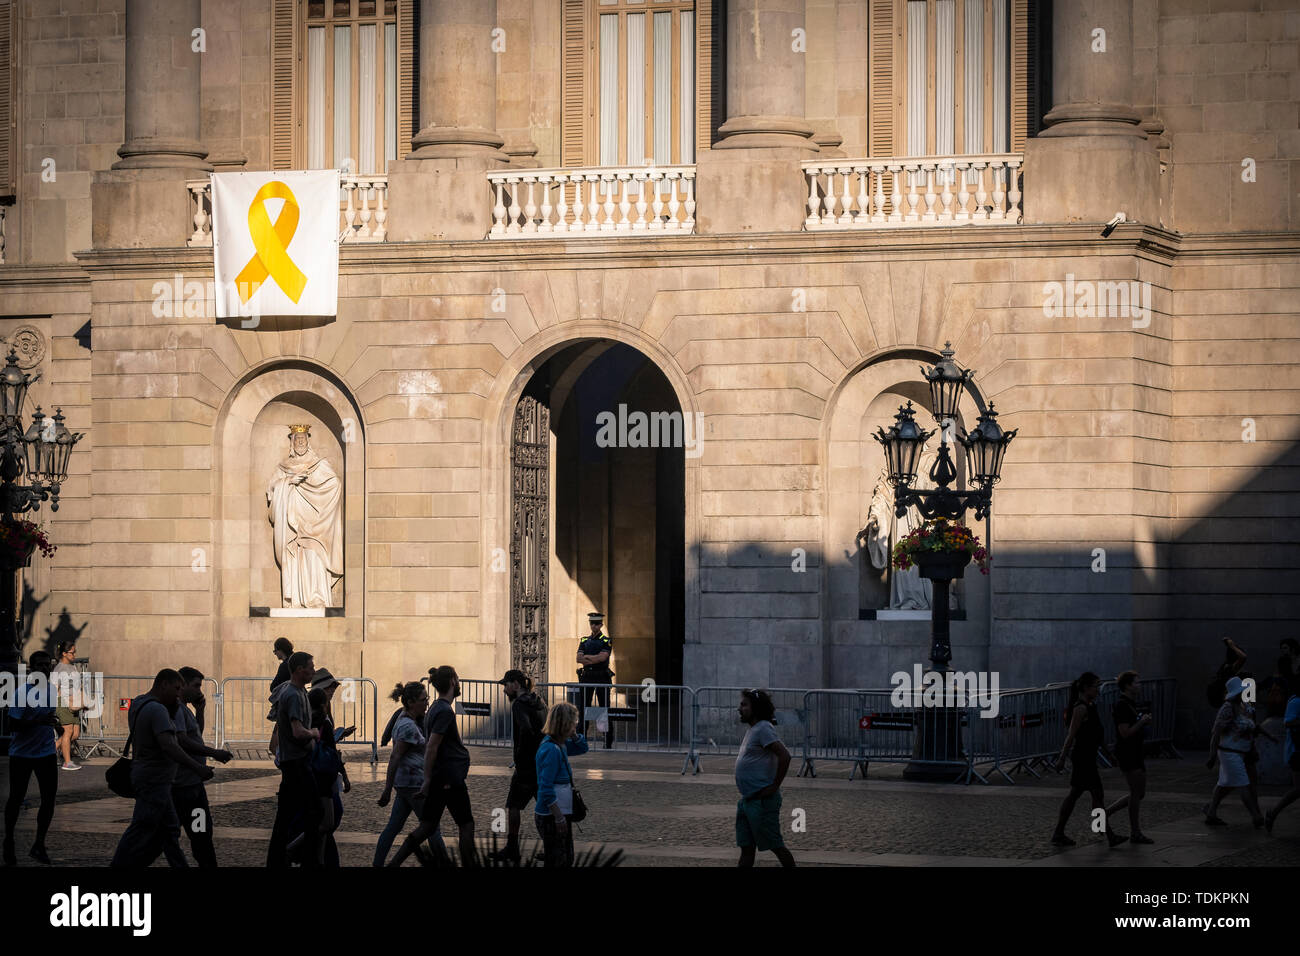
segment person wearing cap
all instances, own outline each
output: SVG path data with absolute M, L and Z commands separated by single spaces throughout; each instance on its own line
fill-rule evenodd
M 1226 680 L 1224 701 L 1218 712 L 1213 726 L 1207 767 L 1212 769 L 1217 758 L 1219 765 L 1219 777 L 1210 802 L 1202 808 L 1208 825 L 1223 826 L 1227 824 L 1217 816 L 1218 807 L 1226 795 L 1233 790 L 1238 790 L 1256 828 L 1265 826 L 1266 820 L 1250 787 L 1246 764 L 1246 756 L 1253 746 L 1255 736 L 1263 732 L 1255 725 L 1252 708 L 1243 699 L 1245 685 L 1240 677 L 1232 676 Z
M 612 639 L 602 632 L 604 615 L 598 612 L 592 612 L 588 615 L 591 634 L 580 642 L 576 660 L 580 667 L 578 671 L 579 682 L 584 685 L 612 685 L 614 675 L 610 666 L 612 651 Z M 606 709 L 605 749 L 611 749 L 614 741 L 613 723 L 608 720 L 608 708 L 610 700 L 610 686 L 585 686 L 580 689 L 578 697 L 579 727 L 585 728 L 585 711 L 587 706 L 598 706 Z
M 508 832 L 506 846 L 495 854 L 498 859 L 517 863 L 520 859 L 519 838 L 521 823 L 521 813 L 537 795 L 536 756 L 547 714 L 546 705 L 532 689 L 533 681 L 519 669 L 509 669 L 499 682 L 511 706 L 513 758 L 514 769 L 505 803 L 508 820 Z

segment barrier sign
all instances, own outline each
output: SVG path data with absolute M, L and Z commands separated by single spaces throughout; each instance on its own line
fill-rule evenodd
M 637 718 L 637 712 L 636 708 L 617 707 L 609 707 L 607 716 L 609 720 L 616 721 L 635 721 Z
M 913 716 L 885 712 L 887 713 L 871 713 L 860 718 L 859 727 L 864 730 L 911 730 L 913 726 Z
M 1043 723 L 1043 715 L 1042 712 L 1022 715 L 1020 725 L 1022 729 L 1027 729 L 1041 726 Z
M 119 698 L 119 711 L 129 711 L 131 700 L 131 698 Z
M 457 713 L 462 715 L 484 717 L 490 716 L 491 712 L 491 704 L 487 702 L 471 702 L 457 701 L 456 704 Z

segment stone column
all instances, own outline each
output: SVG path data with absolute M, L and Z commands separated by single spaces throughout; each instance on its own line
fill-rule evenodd
M 491 226 L 492 195 L 484 171 L 509 165 L 510 158 L 501 149 L 505 140 L 496 130 L 496 60 L 492 32 L 497 26 L 496 0 L 420 0 L 419 100 L 421 129 L 412 139 L 413 150 L 406 160 L 389 164 L 390 241 L 433 239 L 483 239 Z
M 1158 160 L 1134 105 L 1132 0 L 1074 0 L 1052 7 L 1052 92 L 1055 103 L 1044 119 L 1045 129 L 1026 144 L 1025 179 L 1025 222 L 1107 221 L 1119 210 L 1133 221 L 1157 224 L 1159 215 Z
M 726 14 L 726 102 L 728 118 L 719 129 L 720 138 L 714 149 L 777 147 L 811 148 L 812 128 L 805 119 L 805 53 L 796 51 L 795 29 L 805 29 L 804 0 L 728 0 Z
M 719 139 L 710 150 L 701 153 L 696 166 L 696 227 L 701 233 L 780 232 L 799 231 L 807 214 L 808 188 L 798 162 L 818 155 L 812 127 L 804 117 L 804 43 L 796 44 L 795 29 L 804 30 L 804 0 L 727 0 L 727 121 L 718 128 Z
M 110 170 L 95 172 L 92 184 L 92 242 L 95 248 L 145 248 L 182 246 L 194 230 L 191 203 L 185 180 L 204 178 L 212 169 L 200 139 L 200 74 L 202 54 L 194 51 L 192 31 L 200 27 L 200 0 L 127 0 L 125 67 L 125 143 L 118 149 L 120 160 Z
M 497 26 L 496 0 L 422 0 L 420 15 L 420 131 L 412 138 L 413 151 L 409 159 L 448 159 L 471 158 L 486 162 L 504 162 L 508 159 L 500 149 L 505 140 L 496 130 L 496 54 L 492 48 L 492 32 Z
M 200 62 L 203 54 L 194 52 L 192 31 L 201 26 L 200 0 L 128 0 L 126 18 L 125 83 L 125 143 L 117 150 L 121 159 L 113 169 L 176 168 L 211 171 L 206 148 L 200 144 Z

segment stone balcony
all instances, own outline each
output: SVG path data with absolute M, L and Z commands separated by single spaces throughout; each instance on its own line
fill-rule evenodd
M 980 156 L 836 159 L 805 161 L 799 167 L 807 188 L 807 214 L 802 227 L 804 231 L 945 227 L 957 225 L 1016 225 L 1022 223 L 1023 156 L 1018 153 Z M 696 167 L 692 165 L 489 170 L 483 173 L 486 183 L 485 200 L 492 203 L 486 239 L 590 238 L 686 236 L 696 234 Z M 388 241 L 388 176 L 344 176 L 339 224 L 342 243 L 378 243 Z M 188 246 L 211 246 L 211 180 L 188 181 L 193 230 Z

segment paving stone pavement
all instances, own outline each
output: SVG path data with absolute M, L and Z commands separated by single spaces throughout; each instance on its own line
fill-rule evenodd
M 1069 832 L 1080 844 L 1063 852 L 1047 843 L 1067 778 L 1018 776 L 1016 785 L 937 785 L 902 781 L 900 767 L 873 765 L 867 779 L 849 780 L 847 765 L 820 766 L 817 778 L 788 777 L 783 790 L 783 833 L 799 863 L 817 866 L 1251 866 L 1300 864 L 1300 803 L 1281 818 L 1272 836 L 1253 829 L 1240 802 L 1224 805 L 1228 828 L 1206 828 L 1199 811 L 1214 781 L 1200 754 L 1149 761 L 1149 795 L 1143 806 L 1144 830 L 1157 841 L 1154 846 L 1107 848 L 1100 835 L 1088 832 L 1087 798 L 1079 802 Z M 729 866 L 735 864 L 733 757 L 703 755 L 703 774 L 681 775 L 681 756 L 596 752 L 573 762 L 592 814 L 577 833 L 579 849 L 598 846 L 625 851 L 624 866 Z M 112 759 L 97 757 L 76 773 L 61 773 L 59 805 L 47 847 L 57 866 L 105 866 L 131 813 L 131 803 L 107 794 L 102 775 Z M 209 784 L 219 858 L 224 865 L 262 865 L 274 809 L 278 775 L 271 764 L 253 751 L 244 751 Z M 350 754 L 349 769 L 353 784 L 337 839 L 344 866 L 368 866 L 389 809 L 376 806 L 384 762 L 372 767 L 364 749 Z M 508 788 L 508 752 L 475 747 L 469 786 L 479 834 L 487 835 Z M 21 816 L 18 831 L 20 865 L 32 864 L 24 855 L 34 821 L 34 808 Z M 1116 770 L 1102 772 L 1109 800 L 1121 794 L 1124 784 Z M 1265 808 L 1275 803 L 1281 788 L 1261 788 Z M 791 832 L 795 811 L 801 811 L 807 828 Z M 525 838 L 533 837 L 531 812 L 525 812 Z M 7 761 L 0 761 L 0 777 L 7 795 Z M 444 821 L 444 836 L 453 837 L 450 819 Z M 760 855 L 760 864 L 776 865 L 770 855 Z M 1127 833 L 1126 813 L 1115 828 Z M 35 808 L 34 784 L 27 801 Z

